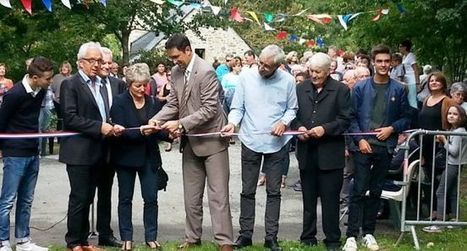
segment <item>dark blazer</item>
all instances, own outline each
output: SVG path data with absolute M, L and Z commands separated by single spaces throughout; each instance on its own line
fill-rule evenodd
M 302 126 L 308 129 L 318 126 L 323 126 L 326 132 L 321 138 L 317 139 L 311 138 L 307 141 L 298 141 L 297 146 L 297 157 L 300 169 L 312 168 L 317 165 L 321 170 L 330 170 L 344 168 L 345 162 L 345 158 L 344 154 L 345 148 L 345 140 L 343 134 L 349 127 L 353 112 L 351 106 L 350 92 L 347 86 L 329 77 L 328 77 L 321 92 L 317 99 L 314 93 L 316 91 L 311 81 L 308 80 L 297 86 L 298 111 L 296 119 L 292 122 L 292 128 L 297 129 Z
M 122 93 L 127 89 L 127 85 L 126 84 L 123 80 L 110 76 L 109 77 L 112 93 L 113 98 L 114 97 Z
M 113 139 L 112 138 L 110 162 L 120 167 L 129 167 L 136 168 L 145 166 L 147 158 L 154 162 L 155 166 L 161 166 L 161 158 L 158 145 L 159 140 L 170 141 L 166 132 L 158 132 L 149 136 L 142 135 L 139 130 L 125 130 L 121 136 Z M 125 92 L 115 97 L 113 103 L 110 114 L 113 122 L 114 123 L 124 126 L 125 128 L 136 127 L 148 124 L 149 119 L 153 117 L 162 107 L 161 103 L 157 99 L 146 96 L 145 97 L 146 114 L 144 124 L 140 121 L 137 110 L 129 91 L 125 91 Z
M 77 136 L 63 138 L 60 143 L 60 150 L 59 161 L 71 165 L 94 165 L 101 161 L 105 153 L 105 142 L 101 133 L 102 118 L 100 114 L 98 106 L 89 88 L 78 73 L 63 81 L 60 90 L 61 96 L 60 105 L 63 116 L 63 126 L 64 130 L 82 133 Z

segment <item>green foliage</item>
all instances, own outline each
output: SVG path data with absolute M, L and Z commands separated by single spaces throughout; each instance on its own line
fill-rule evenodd
M 166 55 L 164 50 L 150 50 L 152 51 L 147 51 L 141 52 L 140 56 L 138 59 L 134 60 L 134 63 L 147 63 L 151 70 L 151 72 L 155 70 L 158 64 L 162 63 L 167 67 L 165 68 L 170 68 L 174 65 L 172 61 L 170 61 Z

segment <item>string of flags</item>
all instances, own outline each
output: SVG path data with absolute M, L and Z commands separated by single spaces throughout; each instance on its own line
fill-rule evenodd
M 24 9 L 28 13 L 31 15 L 33 14 L 32 11 L 32 0 L 20 0 L 21 3 Z M 41 0 L 44 7 L 47 11 L 51 12 L 53 11 L 52 6 L 52 0 Z M 11 9 L 12 7 L 10 0 L 0 0 L 0 5 Z M 93 1 L 91 0 L 78 0 L 77 3 L 79 4 L 83 4 L 88 7 Z M 72 6 L 70 2 L 70 0 L 60 0 L 63 5 L 70 9 L 72 8 Z M 107 6 L 107 0 L 99 0 L 97 1 L 105 7 Z

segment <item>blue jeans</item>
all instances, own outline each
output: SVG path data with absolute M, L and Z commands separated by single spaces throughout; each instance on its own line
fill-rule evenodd
M 29 240 L 30 232 L 30 228 L 29 227 L 32 203 L 39 170 L 39 160 L 38 156 L 33 156 L 31 157 L 4 157 L 3 180 L 0 199 L 0 241 L 5 241 L 9 240 L 10 232 L 9 233 L 10 223 L 10 212 L 17 195 L 15 219 L 15 235 L 17 242 L 24 242 Z
M 132 204 L 136 175 L 138 174 L 141 186 L 141 191 L 144 203 L 143 218 L 146 242 L 157 240 L 158 220 L 158 204 L 157 200 L 158 184 L 158 179 L 156 171 L 156 165 L 150 161 L 147 161 L 145 166 L 140 169 L 136 169 L 131 167 L 118 167 L 117 172 L 119 191 L 118 213 L 119 223 L 119 228 L 122 241 L 133 241 L 132 209 Z

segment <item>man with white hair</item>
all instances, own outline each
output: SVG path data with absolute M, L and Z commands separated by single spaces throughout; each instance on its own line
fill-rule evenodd
M 354 152 L 354 185 L 350 196 L 347 238 L 344 248 L 345 251 L 357 251 L 356 239 L 362 229 L 363 245 L 370 250 L 380 250 L 374 235 L 377 215 L 380 203 L 380 198 L 385 177 L 391 161 L 393 151 L 397 144 L 398 134 L 407 129 L 410 123 L 410 110 L 406 92 L 404 86 L 399 82 L 389 77 L 389 72 L 392 54 L 386 45 L 378 45 L 372 49 L 372 60 L 375 67 L 375 73 L 373 77 L 362 80 L 355 85 L 352 91 L 352 104 L 355 115 L 352 120 L 349 132 L 354 134 L 353 139 L 359 150 Z M 369 196 L 365 195 L 369 190 Z M 376 133 L 370 135 L 366 133 Z
M 312 246 L 317 245 L 316 235 L 317 231 L 317 202 L 319 196 L 321 200 L 323 229 L 326 238 L 324 242 L 328 250 L 338 250 L 340 246 L 339 207 L 340 193 L 343 181 L 343 169 L 345 165 L 345 140 L 343 134 L 347 129 L 350 123 L 352 114 L 349 88 L 342 83 L 333 79 L 330 75 L 331 58 L 323 53 L 317 53 L 309 59 L 308 66 L 311 79 L 297 86 L 298 109 L 297 116 L 293 123 L 292 128 L 304 133 L 298 136 L 297 149 L 297 157 L 299 165 L 303 199 L 303 231 L 300 237 L 301 244 Z
M 122 127 L 114 126 L 109 123 L 109 112 L 108 93 L 99 76 L 103 61 L 101 45 L 95 42 L 89 42 L 81 45 L 77 57 L 78 73 L 64 80 L 60 88 L 60 104 L 63 117 L 64 130 L 79 132 L 80 134 L 73 137 L 63 138 L 60 144 L 60 150 L 59 161 L 65 163 L 71 188 L 69 199 L 67 217 L 67 232 L 65 236 L 68 250 L 77 251 L 95 251 L 100 249 L 88 244 L 87 238 L 90 230 L 89 217 L 90 206 L 93 200 L 99 170 L 106 162 L 107 153 L 105 137 L 122 133 Z
M 229 123 L 221 130 L 226 133 L 233 133 L 236 126 L 240 126 L 240 140 L 242 144 L 242 188 L 240 206 L 240 234 L 235 245 L 240 248 L 252 245 L 252 240 L 255 217 L 255 202 L 256 186 L 262 162 L 267 181 L 266 186 L 267 200 L 266 198 L 265 229 L 266 233 L 264 247 L 274 251 L 282 250 L 278 244 L 277 238 L 279 223 L 281 196 L 280 192 L 284 162 L 288 153 L 287 143 L 292 137 L 282 135 L 296 115 L 297 103 L 294 77 L 279 68 L 285 57 L 283 50 L 276 45 L 268 45 L 261 53 L 259 57 L 259 67 L 255 69 L 247 69 L 241 73 L 231 106 L 231 111 L 228 118 Z
M 106 246 L 121 247 L 122 244 L 114 235 L 110 225 L 111 221 L 111 199 L 112 187 L 115 174 L 115 171 L 108 161 L 110 158 L 107 156 L 105 162 L 98 171 L 97 176 L 97 194 L 98 198 L 97 203 L 97 218 L 96 227 L 99 234 L 99 239 L 98 244 L 101 246 Z M 100 66 L 100 71 L 98 75 L 100 76 L 103 88 L 105 87 L 107 91 L 107 100 L 109 109 L 111 109 L 114 97 L 124 92 L 126 88 L 125 82 L 117 78 L 111 76 L 111 70 L 113 62 L 113 58 L 112 51 L 108 48 L 102 46 L 102 62 Z M 107 149 L 105 154 L 109 155 L 109 149 Z M 107 117 L 110 123 L 109 117 Z

